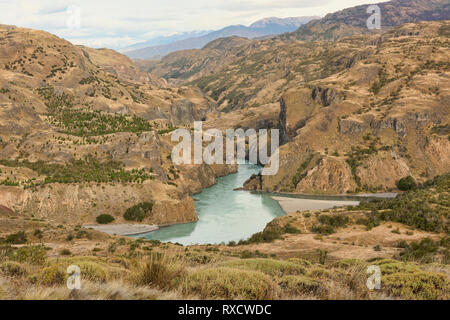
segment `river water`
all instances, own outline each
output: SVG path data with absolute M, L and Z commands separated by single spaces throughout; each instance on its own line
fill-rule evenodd
M 252 175 L 260 172 L 261 166 L 249 164 L 241 164 L 237 173 L 218 178 L 217 184 L 194 196 L 195 206 L 199 221 L 195 223 L 182 224 L 165 227 L 145 235 L 139 236 L 147 239 L 178 243 L 185 245 L 200 244 L 218 244 L 224 242 L 237 241 L 248 238 L 255 233 L 262 231 L 268 222 L 272 221 L 275 217 L 284 215 L 283 211 L 277 202 L 266 194 L 258 194 L 247 191 L 232 191 L 243 186 L 244 182 Z

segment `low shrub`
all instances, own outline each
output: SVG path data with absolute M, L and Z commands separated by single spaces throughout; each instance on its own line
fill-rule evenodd
M 334 267 L 342 269 L 347 269 L 356 267 L 357 268 L 362 268 L 366 266 L 367 265 L 364 261 L 356 259 L 344 259 L 336 261 L 333 265 Z
M 115 219 L 114 217 L 108 214 L 100 214 L 102 215 L 97 216 L 96 221 L 100 224 L 108 224 L 114 221 Z
M 71 251 L 68 249 L 62 249 L 60 252 L 60 254 L 64 256 L 68 256 L 71 255 Z
M 9 257 L 10 260 L 17 261 L 23 263 L 27 263 L 35 265 L 40 265 L 44 264 L 47 258 L 45 247 L 41 245 L 36 246 L 28 246 L 22 247 L 10 252 Z
M 182 284 L 182 289 L 185 294 L 193 294 L 198 295 L 203 299 L 256 300 L 268 300 L 277 298 L 279 287 L 270 277 L 260 272 L 247 270 L 219 267 L 221 268 L 207 269 L 199 270 L 189 274 L 184 280 Z
M 307 274 L 309 277 L 316 278 L 326 278 L 330 277 L 331 273 L 330 271 L 321 267 L 314 267 L 310 269 Z
M 69 275 L 67 273 L 67 269 L 62 266 L 63 265 L 58 264 L 54 264 L 45 268 L 42 270 L 37 278 L 39 280 L 37 280 L 41 285 L 48 286 L 53 286 L 62 285 L 66 282 Z
M 107 269 L 98 263 L 90 261 L 81 261 L 76 263 L 80 268 L 81 274 L 81 278 L 84 279 L 89 280 L 93 282 L 99 282 L 103 283 L 107 281 L 109 277 L 109 273 Z
M 6 239 L 6 242 L 12 244 L 23 244 L 27 242 L 27 239 L 26 235 L 24 231 L 19 231 L 19 232 L 8 235 Z
M 283 234 L 299 234 L 300 230 L 288 224 L 286 226 L 282 227 L 275 223 L 269 223 L 265 229 L 261 232 L 254 234 L 248 239 L 239 241 L 238 245 L 243 245 L 255 243 L 269 243 L 282 238 Z
M 397 187 L 402 191 L 407 191 L 415 189 L 417 186 L 417 185 L 413 177 L 409 176 L 399 180 L 397 183 Z
M 312 227 L 312 231 L 319 234 L 328 235 L 336 232 L 336 229 L 340 227 L 344 227 L 348 224 L 349 220 L 349 218 L 348 217 L 343 215 L 344 214 L 335 214 L 333 215 L 323 214 L 318 217 L 318 222 L 320 222 Z
M 398 273 L 411 273 L 411 274 L 420 272 L 421 271 L 419 267 L 417 265 L 410 263 L 401 262 L 396 260 L 387 259 L 383 259 L 375 262 L 373 264 L 379 266 L 382 274 L 385 275 L 393 274 Z
M 312 265 L 312 262 L 309 261 L 305 259 L 299 258 L 291 258 L 286 261 L 293 263 L 306 267 L 308 267 Z
M 225 267 L 241 269 L 259 271 L 273 276 L 296 275 L 302 275 L 306 273 L 306 268 L 296 263 L 285 261 L 281 261 L 269 259 L 248 259 L 244 260 L 233 260 L 225 262 L 223 265 Z
M 296 295 L 300 296 L 305 295 L 314 295 L 320 297 L 327 294 L 327 288 L 319 281 L 309 277 L 305 276 L 295 276 L 290 275 L 283 277 L 279 284 L 281 289 L 291 295 Z
M 14 277 L 23 276 L 27 274 L 28 273 L 26 268 L 21 264 L 17 262 L 12 261 L 8 261 L 6 262 L 5 262 L 0 265 L 0 269 L 5 275 Z
M 258 250 L 254 251 L 244 250 L 245 251 L 241 251 L 240 256 L 241 259 L 261 258 L 267 258 L 268 255 L 260 252 Z
M 369 214 L 366 214 L 366 218 L 360 219 L 357 222 L 357 224 L 360 224 L 365 225 L 368 231 L 380 225 L 380 220 L 378 216 L 378 212 L 377 211 L 373 211 Z
M 67 268 L 72 265 L 78 266 L 80 270 L 81 279 L 96 282 L 104 283 L 110 278 L 108 269 L 99 263 L 96 258 L 84 257 L 74 257 L 72 258 L 64 258 L 52 261 L 52 263 L 42 271 L 39 278 L 43 279 L 39 281 L 46 285 L 55 285 L 65 283 L 68 277 Z
M 140 204 L 139 204 L 127 209 L 123 216 L 127 221 L 133 221 L 142 222 L 147 216 L 151 211 L 153 207 L 153 203 L 145 202 Z
M 397 296 L 403 299 L 426 300 L 432 300 L 441 299 L 446 300 L 450 299 L 450 284 L 448 278 L 445 274 L 440 274 L 424 272 L 417 273 L 397 273 L 383 276 L 382 281 L 383 286 L 390 296 Z
M 184 256 L 188 262 L 190 262 L 196 264 L 207 264 L 212 262 L 215 258 L 216 257 L 212 254 L 205 253 L 199 252 L 186 252 Z
M 376 216 L 379 220 L 397 222 L 422 230 L 432 232 L 449 233 L 450 227 L 449 221 L 450 203 L 448 193 L 450 186 L 450 173 L 437 177 L 412 190 L 399 195 L 393 199 L 378 200 L 366 202 L 362 202 L 355 208 L 358 210 L 369 210 L 378 212 Z
M 414 242 L 405 245 L 404 249 L 399 255 L 402 260 L 407 261 L 415 261 L 423 263 L 428 263 L 433 262 L 433 257 L 438 253 L 439 249 L 439 243 L 432 240 L 433 239 L 426 238 L 419 242 Z

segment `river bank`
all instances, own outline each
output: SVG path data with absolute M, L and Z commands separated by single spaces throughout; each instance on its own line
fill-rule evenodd
M 140 224 L 112 224 L 110 225 L 84 225 L 83 228 L 87 229 L 91 229 L 112 235 L 127 236 L 134 236 L 144 234 L 158 230 L 159 226 L 154 225 Z
M 349 201 L 327 200 L 306 199 L 296 198 L 292 198 L 276 196 L 272 196 L 272 200 L 273 199 L 278 202 L 281 207 L 285 213 L 301 211 L 318 210 L 322 210 L 331 209 L 335 207 L 350 206 L 350 205 L 355 206 L 359 204 L 359 201 Z

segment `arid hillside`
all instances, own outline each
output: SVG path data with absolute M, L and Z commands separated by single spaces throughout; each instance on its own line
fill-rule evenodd
M 279 119 L 283 137 L 287 143 L 281 148 L 281 170 L 277 176 L 264 177 L 256 183 L 262 190 L 308 193 L 339 193 L 396 189 L 396 183 L 403 177 L 412 176 L 419 182 L 448 171 L 450 167 L 449 116 L 450 97 L 448 83 L 450 58 L 448 48 L 449 22 L 425 22 L 417 24 L 406 24 L 381 35 L 363 38 L 358 36 L 337 42 L 335 48 L 347 47 L 349 43 L 359 48 L 347 55 L 337 56 L 321 70 L 329 71 L 334 67 L 337 71 L 321 79 L 315 79 L 284 92 L 280 101 L 281 110 Z
M 257 128 L 280 128 L 282 133 L 281 170 L 277 176 L 258 178 L 246 186 L 260 190 L 306 193 L 349 193 L 365 191 L 383 191 L 396 189 L 396 184 L 401 178 L 412 176 L 419 182 L 448 171 L 450 167 L 449 122 L 449 50 L 449 21 L 406 24 L 375 35 L 357 35 L 333 42 L 327 41 L 306 42 L 302 41 L 273 39 L 253 43 L 242 56 L 212 74 L 191 82 L 216 101 L 221 112 L 208 118 L 207 125 L 222 128 L 230 127 Z
M 306 41 L 329 40 L 333 41 L 357 34 L 370 34 L 371 32 L 367 27 L 367 20 L 370 15 L 367 12 L 368 5 L 360 5 L 326 15 L 323 19 L 311 22 L 301 27 L 295 32 L 282 35 L 280 37 L 286 39 L 292 38 Z M 381 21 L 381 28 L 385 31 L 390 28 L 407 23 L 423 21 L 431 21 L 448 20 L 450 17 L 450 2 L 447 0 L 391 0 L 393 1 L 384 2 L 377 4 L 380 9 Z
M 297 66 L 286 62 L 283 46 L 296 41 L 328 41 L 333 42 L 353 35 L 372 34 L 378 34 L 401 24 L 423 21 L 437 21 L 450 19 L 450 4 L 448 0 L 395 0 L 378 4 L 381 12 L 381 30 L 368 30 L 366 23 L 371 14 L 367 12 L 368 5 L 364 5 L 353 7 L 329 14 L 321 19 L 312 21 L 302 26 L 295 32 L 282 34 L 263 41 L 242 39 L 238 42 L 234 37 L 220 39 L 222 49 L 219 56 L 217 51 L 211 49 L 215 46 L 213 42 L 200 50 L 188 50 L 175 52 L 165 57 L 159 62 L 152 61 L 150 62 L 140 61 L 139 65 L 142 69 L 150 72 L 175 84 L 186 83 L 204 77 L 206 81 L 213 81 L 216 74 L 227 73 L 229 63 L 239 64 L 246 60 L 257 69 L 267 70 L 272 68 L 267 68 L 261 64 L 271 63 L 273 60 L 261 59 L 265 55 L 264 51 L 281 51 L 275 60 L 278 69 L 291 70 Z M 278 75 L 278 79 L 288 79 L 293 76 L 286 72 L 282 76 Z M 294 55 L 294 61 L 298 57 L 295 52 L 288 52 Z
M 111 50 L 98 50 L 74 46 L 70 43 L 45 32 L 1 25 L 0 32 L 0 204 L 29 216 L 52 218 L 56 221 L 70 224 L 93 223 L 98 214 L 112 214 L 119 222 L 127 209 L 145 202 L 153 203 L 153 211 L 144 220 L 149 223 L 164 224 L 193 221 L 197 219 L 190 194 L 214 183 L 215 177 L 227 173 L 234 168 L 213 168 L 205 166 L 174 168 L 170 160 L 171 144 L 167 134 L 177 126 L 191 126 L 194 120 L 200 120 L 215 112 L 216 104 L 197 89 L 186 87 L 166 88 L 151 76 L 138 70 L 131 60 Z

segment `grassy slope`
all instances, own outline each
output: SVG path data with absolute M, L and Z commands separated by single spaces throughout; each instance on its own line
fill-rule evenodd
M 365 204 L 350 210 L 377 215 L 386 210 L 402 210 L 407 207 L 411 216 L 419 218 L 403 220 L 402 215 L 376 218 L 396 220 L 419 229 L 428 229 L 428 225 L 416 221 L 441 219 L 442 223 L 437 231 L 445 230 L 441 241 L 424 240 L 417 242 L 400 244 L 403 248 L 396 259 L 330 259 L 325 251 L 319 251 L 315 257 L 281 259 L 274 254 L 270 255 L 262 250 L 251 251 L 247 245 L 182 247 L 174 244 L 163 244 L 156 241 L 137 240 L 107 236 L 91 230 L 67 229 L 63 226 L 53 226 L 42 221 L 22 221 L 27 226 L 25 234 L 8 237 L 5 231 L 0 250 L 0 280 L 1 284 L 0 298 L 89 299 L 163 299 L 196 297 L 214 299 L 288 299 L 292 298 L 333 299 L 382 299 L 386 298 L 419 299 L 449 299 L 448 234 L 448 189 L 449 175 L 434 180 L 416 190 L 408 192 L 394 200 Z M 72 294 L 66 287 L 67 267 L 73 264 L 80 266 L 82 274 L 82 289 Z M 366 286 L 367 275 L 366 270 L 369 265 L 379 266 L 382 272 L 382 290 L 369 291 Z M 278 229 L 275 246 L 279 247 L 288 236 L 302 236 L 291 226 Z M 352 218 L 336 224 L 331 219 L 317 219 L 316 223 L 331 224 L 338 230 L 346 223 L 353 224 Z M 280 221 L 293 218 L 285 217 L 276 220 L 267 227 L 264 233 L 273 232 L 274 225 L 283 225 Z M 273 240 L 254 237 L 248 243 L 256 244 L 266 242 L 270 245 Z M 434 211 L 428 210 L 438 206 L 447 209 Z M 423 219 L 422 214 L 424 207 L 426 212 Z M 414 203 L 422 203 L 418 208 Z M 25 246 L 17 245 L 25 242 Z M 8 213 L 3 213 L 4 219 Z

